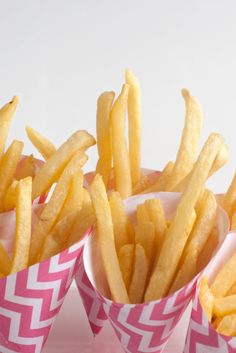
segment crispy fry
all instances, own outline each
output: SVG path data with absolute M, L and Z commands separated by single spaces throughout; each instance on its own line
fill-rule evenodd
M 229 296 L 221 298 L 216 298 L 214 301 L 214 305 L 213 310 L 214 314 L 218 317 L 221 317 L 235 313 L 236 313 L 236 295 L 232 295 L 230 296 Z
M 132 193 L 132 184 L 130 168 L 129 159 L 125 138 L 125 114 L 128 97 L 129 86 L 126 83 L 122 88 L 121 92 L 114 104 L 111 112 L 112 132 L 112 146 L 113 156 L 114 172 L 115 186 L 115 190 L 118 191 L 123 199 L 131 195 Z
M 99 158 L 97 163 L 96 172 L 102 176 L 105 185 L 107 188 L 110 178 L 112 164 L 111 137 L 111 118 L 110 120 L 112 104 L 115 96 L 115 92 L 105 92 L 98 97 L 97 108 L 97 116 L 96 120 L 97 136 L 97 144 L 98 154 Z
M 110 197 L 109 202 L 110 207 L 112 216 L 113 228 L 117 253 L 119 253 L 121 247 L 129 242 L 127 219 L 125 208 L 123 202 L 119 193 L 117 192 L 113 192 Z
M 130 302 L 133 303 L 141 303 L 143 299 L 148 272 L 149 265 L 147 257 L 144 249 L 140 244 L 136 244 L 135 247 L 134 271 L 132 277 L 130 286 L 129 291 Z
M 148 211 L 145 204 L 144 203 L 142 204 L 137 205 L 136 214 L 137 222 L 140 224 L 149 222 L 150 220 L 149 216 Z
M 208 281 L 206 277 L 203 277 L 200 282 L 199 289 L 199 300 L 206 315 L 209 321 L 210 323 L 211 321 L 213 312 L 214 298 L 209 288 Z
M 184 99 L 186 107 L 185 123 L 183 131 L 180 145 L 175 162 L 171 176 L 168 182 L 168 189 L 172 189 L 174 185 L 177 185 L 191 170 L 194 164 L 198 147 L 200 136 L 202 124 L 202 115 L 201 108 L 195 97 L 192 97 L 189 92 L 185 89 L 182 90 L 182 95 Z
M 97 218 L 97 234 L 98 240 L 100 247 L 102 259 L 112 297 L 116 301 L 122 303 L 129 303 L 129 299 L 125 285 L 122 276 L 117 255 L 115 247 L 114 235 L 112 222 L 112 218 L 108 200 L 105 187 L 103 183 L 102 178 L 98 173 L 94 179 L 91 185 L 91 196 L 95 213 Z
M 189 234 L 186 230 L 187 225 L 201 192 L 215 158 L 223 142 L 223 140 L 221 136 L 217 134 L 211 134 L 204 146 L 195 165 L 191 178 L 180 200 L 174 217 L 165 235 L 162 250 L 153 272 L 145 294 L 145 301 L 148 301 L 158 299 L 166 295 L 169 289 L 188 238 Z M 158 284 L 162 283 L 161 286 Z
M 11 266 L 11 273 L 19 271 L 27 267 L 28 266 L 29 256 L 30 243 L 31 233 L 31 223 L 32 211 L 31 207 L 32 201 L 32 178 L 28 176 L 27 178 L 20 180 L 17 187 L 16 217 L 16 235 L 15 240 L 14 251 Z
M 129 132 L 129 149 L 130 169 L 133 188 L 137 184 L 141 177 L 141 111 L 140 86 L 138 80 L 130 70 L 126 70 L 125 75 L 126 82 L 129 86 L 128 103 L 128 110 Z
M 7 190 L 3 201 L 3 209 L 4 211 L 8 211 L 14 208 L 16 205 L 17 190 L 18 182 L 17 180 L 14 180 Z
M 38 221 L 35 226 L 32 234 L 30 252 L 30 264 L 37 262 L 37 256 L 40 252 L 47 234 L 49 234 L 57 219 L 63 206 L 69 190 L 71 181 L 74 174 L 77 173 L 80 168 L 81 162 L 81 155 L 83 156 L 82 152 L 78 151 L 68 164 L 61 175 L 49 201 L 46 205 L 41 214 Z
M 197 272 L 201 271 L 202 269 L 206 267 L 213 255 L 217 247 L 219 241 L 218 238 L 218 231 L 216 225 L 212 230 L 203 249 L 199 255 L 197 265 Z
M 47 138 L 42 135 L 37 131 L 32 128 L 33 127 L 26 126 L 25 130 L 26 130 L 27 135 L 31 142 L 36 148 L 43 157 L 46 161 L 47 160 L 56 152 L 56 148 L 53 144 L 53 143 L 48 140 Z
M 52 184 L 58 179 L 62 172 L 68 162 L 76 152 L 78 150 L 85 149 L 93 145 L 95 141 L 93 137 L 85 131 L 77 131 L 52 155 L 40 169 L 37 173 L 33 181 L 33 200 L 48 191 Z M 79 163 L 81 168 L 87 159 L 82 151 L 81 154 L 81 159 Z
M 19 162 L 23 147 L 23 142 L 18 141 L 14 140 L 9 147 L 6 152 L 2 157 L 0 165 L 0 210 L 3 211 L 3 198 L 4 198 L 7 191 L 7 190 L 12 182 L 18 162 Z
M 121 272 L 123 277 L 124 281 L 127 291 L 129 290 L 133 268 L 134 256 L 134 244 L 124 244 L 120 249 L 118 255 Z
M 140 179 L 135 185 L 132 190 L 132 194 L 134 195 L 139 194 L 143 192 L 154 185 L 157 181 L 161 174 L 156 174 L 156 176 L 154 179 L 153 177 L 151 178 L 147 175 L 142 175 Z
M 129 243 L 135 243 L 135 228 L 133 224 L 130 220 L 131 219 L 127 219 L 127 230 L 129 241 Z
M 231 220 L 233 208 L 233 206 L 236 200 L 236 172 L 227 191 L 223 197 L 221 205 L 224 208 L 228 215 Z
M 168 191 L 166 188 L 174 166 L 174 163 L 170 161 L 170 162 L 167 163 L 162 172 L 155 183 L 143 191 L 142 190 L 142 194 L 152 192 Z
M 11 262 L 7 252 L 6 251 L 1 243 L 0 244 L 0 270 L 2 274 L 6 276 L 7 275 L 10 273 L 11 266 Z
M 33 154 L 30 155 L 25 157 L 23 161 L 20 163 L 20 167 L 19 169 L 17 168 L 14 176 L 16 180 L 24 179 L 25 178 L 31 175 L 32 179 L 35 175 L 35 171 L 34 158 Z
M 227 293 L 227 296 L 235 295 L 236 293 L 236 282 L 235 282 Z
M 148 260 L 150 265 L 151 266 L 153 262 L 155 253 L 155 228 L 153 223 L 151 222 L 147 222 L 149 223 L 138 223 L 138 224 L 135 228 L 135 240 L 136 244 L 141 244 L 144 249 Z
M 12 100 L 1 108 L 0 111 L 0 159 L 2 155 L 3 155 L 7 138 L 12 120 L 14 114 L 18 105 L 18 97 L 14 96 Z
M 225 316 L 219 323 L 216 330 L 217 330 L 217 332 L 222 334 L 224 335 L 231 336 L 235 336 L 236 334 L 236 314 L 232 314 L 232 315 Z
M 236 274 L 236 255 L 233 255 L 227 262 L 222 269 L 217 275 L 211 287 L 211 291 L 215 298 L 220 298 L 226 295 L 235 282 Z

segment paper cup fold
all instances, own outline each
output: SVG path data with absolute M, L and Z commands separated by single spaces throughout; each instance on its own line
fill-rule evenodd
M 130 352 L 145 353 L 149 352 L 158 353 L 162 352 L 171 334 L 194 296 L 196 288 L 196 284 L 200 274 L 199 274 L 186 285 L 175 293 L 163 299 L 143 304 L 122 304 L 116 303 L 108 299 L 109 295 L 109 291 L 104 272 L 96 237 L 91 234 L 84 248 L 83 255 L 83 261 L 76 276 L 76 282 L 85 306 L 92 330 L 96 334 L 100 331 L 106 318 L 107 318 L 113 327 L 125 352 Z M 136 208 L 137 204 L 142 203 L 146 200 L 152 198 L 160 198 L 163 204 L 166 215 L 168 219 L 172 218 L 178 203 L 180 195 L 176 193 L 150 193 L 150 194 L 135 196 L 131 197 L 125 201 L 127 211 L 131 216 Z M 219 242 L 222 242 L 227 231 L 227 221 L 223 212 L 219 212 L 218 219 Z
M 200 352 L 213 353 L 236 353 L 236 338 L 227 336 L 220 334 L 216 331 L 208 320 L 203 310 L 199 300 L 199 283 L 202 277 L 203 276 L 207 276 L 211 285 L 216 275 L 232 255 L 236 253 L 236 233 L 229 233 L 226 238 L 220 249 L 203 272 L 201 277 L 199 278 L 193 303 L 193 307 L 190 319 L 184 352 L 185 353 L 196 353 Z

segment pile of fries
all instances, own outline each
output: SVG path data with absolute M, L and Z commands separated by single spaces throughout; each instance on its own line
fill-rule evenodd
M 5 276 L 50 257 L 63 250 L 82 238 L 88 228 L 94 225 L 94 235 L 98 238 L 103 263 L 112 299 L 121 303 L 140 303 L 160 299 L 176 291 L 190 281 L 209 261 L 216 248 L 218 236 L 216 225 L 217 221 L 218 201 L 212 191 L 206 188 L 207 179 L 222 167 L 228 160 L 228 150 L 221 135 L 212 132 L 198 154 L 202 123 L 202 112 L 199 102 L 185 89 L 181 90 L 186 110 L 184 126 L 179 148 L 174 162 L 169 160 L 161 172 L 150 175 L 143 173 L 141 162 L 141 96 L 139 82 L 131 71 L 127 70 L 125 74 L 125 82 L 118 97 L 111 91 L 102 93 L 97 101 L 97 143 L 98 159 L 92 182 L 89 186 L 85 186 L 82 168 L 88 160 L 85 151 L 96 143 L 95 139 L 87 132 L 82 130 L 76 132 L 57 149 L 48 139 L 30 127 L 25 127 L 29 139 L 43 157 L 44 162 L 37 166 L 33 155 L 22 157 L 23 142 L 13 141 L 9 147 L 5 149 L 6 141 L 12 118 L 18 103 L 16 96 L 0 110 L 0 212 L 16 211 L 16 224 L 14 250 L 11 258 L 0 242 L 0 276 Z M 123 200 L 133 195 L 160 191 L 165 192 L 180 192 L 180 199 L 174 216 L 170 221 L 166 216 L 160 199 L 152 198 L 138 205 L 135 218 L 130 219 L 127 214 Z M 236 175 L 226 193 L 219 202 L 229 216 L 232 229 L 236 229 Z M 37 212 L 37 221 L 32 225 L 32 212 L 35 208 Z M 126 139 L 126 113 L 127 111 L 128 133 Z M 202 281 L 203 292 L 207 282 Z M 217 310 L 211 318 L 219 314 Z M 40 204 L 43 197 L 46 201 Z

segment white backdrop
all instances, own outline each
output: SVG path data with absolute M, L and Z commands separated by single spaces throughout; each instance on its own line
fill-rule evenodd
M 118 92 L 123 81 L 125 67 L 131 68 L 139 78 L 142 89 L 143 127 L 143 166 L 161 169 L 168 160 L 174 160 L 184 119 L 184 107 L 180 92 L 181 87 L 188 87 L 193 95 L 197 96 L 203 106 L 204 120 L 202 143 L 211 130 L 222 133 L 230 149 L 230 163 L 209 182 L 215 191 L 223 191 L 231 178 L 236 166 L 236 131 L 235 127 L 236 109 L 236 0 L 142 0 L 85 0 L 0 0 L 0 104 L 6 103 L 15 94 L 19 95 L 20 103 L 11 132 L 11 138 L 16 137 L 25 141 L 25 152 L 31 152 L 32 148 L 27 141 L 24 130 L 26 124 L 33 126 L 51 139 L 58 145 L 75 130 L 83 128 L 95 133 L 96 98 L 104 90 L 114 89 Z M 95 164 L 95 154 L 91 152 L 91 158 L 87 168 L 92 168 Z

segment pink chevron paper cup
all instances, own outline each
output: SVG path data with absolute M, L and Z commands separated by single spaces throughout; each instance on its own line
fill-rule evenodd
M 84 244 L 87 237 L 87 233 L 83 239 L 74 245 L 49 259 L 45 260 L 19 272 L 0 279 L 0 353 L 40 353 L 45 343 L 52 324 L 64 300 L 66 294 L 77 271 Z M 5 213 L 0 214 L 0 234 L 1 242 L 10 255 L 12 254 L 14 233 L 15 233 L 15 211 L 10 211 Z M 43 205 L 34 205 L 32 215 L 32 227 L 35 222 L 38 213 L 42 209 Z
M 208 320 L 199 301 L 199 295 L 198 286 L 195 294 L 191 316 L 188 330 L 184 353 L 236 353 L 236 338 L 227 336 L 217 333 Z M 236 233 L 229 233 L 217 254 L 211 261 L 202 274 L 208 276 L 210 285 L 218 272 L 231 256 L 236 253 Z M 198 283 L 199 284 L 201 278 L 200 276 Z
M 83 257 L 83 263 L 80 267 L 76 277 L 76 282 L 85 306 L 90 324 L 94 334 L 98 333 L 104 324 L 104 320 L 108 319 L 113 327 L 120 341 L 123 348 L 126 352 L 132 352 L 140 353 L 153 352 L 160 353 L 164 348 L 171 334 L 194 296 L 197 281 L 200 274 L 195 277 L 192 281 L 175 293 L 163 299 L 143 304 L 123 304 L 115 303 L 108 299 L 110 295 L 103 268 L 96 237 L 90 236 L 84 248 Z M 166 215 L 170 220 L 174 213 L 180 197 L 178 193 L 151 193 L 130 197 L 125 201 L 127 212 L 132 216 L 137 204 L 142 203 L 146 200 L 152 198 L 159 198 L 162 200 Z M 219 210 L 217 221 L 218 231 L 219 236 L 218 240 L 220 245 L 223 240 L 228 230 L 228 224 L 227 219 L 223 211 Z

